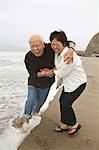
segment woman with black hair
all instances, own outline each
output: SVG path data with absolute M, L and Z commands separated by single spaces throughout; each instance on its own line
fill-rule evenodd
M 67 131 L 69 135 L 72 135 L 76 133 L 81 127 L 81 125 L 77 122 L 76 118 L 75 113 L 72 107 L 73 103 L 81 94 L 84 90 L 86 86 L 87 80 L 86 75 L 82 66 L 82 63 L 79 56 L 75 53 L 75 50 L 73 53 L 73 62 L 69 64 L 66 64 L 64 61 L 64 55 L 68 50 L 68 46 L 67 48 L 68 43 L 67 38 L 64 32 L 62 31 L 53 31 L 50 36 L 51 46 L 55 53 L 55 67 L 56 67 L 53 71 L 55 75 L 57 83 L 57 88 L 59 85 L 61 80 L 63 87 L 62 93 L 60 99 L 60 106 L 61 120 L 60 125 L 55 128 L 55 131 L 59 132 L 66 131 Z

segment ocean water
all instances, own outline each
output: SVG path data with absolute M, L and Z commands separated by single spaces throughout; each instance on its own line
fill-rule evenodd
M 27 94 L 27 80 L 28 74 L 25 67 L 24 63 L 24 59 L 25 53 L 23 52 L 1 52 L 0 50 L 0 149 L 7 150 L 17 150 L 17 149 L 27 135 L 30 134 L 31 130 L 33 129 L 40 124 L 41 120 L 42 119 L 40 115 L 48 108 L 49 104 L 50 101 L 54 100 L 55 95 L 57 94 L 59 90 L 62 91 L 61 88 L 62 90 L 61 86 L 60 88 L 56 90 L 56 83 L 53 83 L 46 100 L 42 107 L 41 108 L 39 114 L 39 116 L 34 116 L 29 122 L 29 128 L 27 133 L 21 133 L 14 129 L 13 129 L 9 123 L 10 120 L 11 122 L 11 119 L 15 118 L 23 114 L 24 105 L 26 100 Z
M 24 61 L 25 52 L 6 52 L 0 51 L 0 134 L 4 133 L 6 130 L 8 126 L 8 122 L 11 118 L 19 116 L 23 111 L 23 106 L 26 98 L 27 92 L 27 80 L 28 74 L 25 68 Z

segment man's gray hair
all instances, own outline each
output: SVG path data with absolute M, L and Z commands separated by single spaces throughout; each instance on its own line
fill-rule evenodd
M 30 44 L 32 40 L 37 40 L 44 44 L 44 40 L 42 36 L 40 35 L 32 35 L 29 40 L 29 42 Z

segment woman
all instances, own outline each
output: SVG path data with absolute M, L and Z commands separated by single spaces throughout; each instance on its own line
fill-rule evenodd
M 55 131 L 59 132 L 66 131 L 67 131 L 69 135 L 72 135 L 76 133 L 81 127 L 81 126 L 76 120 L 75 112 L 74 111 L 72 107 L 73 103 L 81 94 L 84 90 L 86 86 L 87 80 L 86 75 L 82 66 L 82 63 L 79 56 L 74 52 L 73 55 L 73 62 L 69 64 L 66 64 L 64 61 L 64 52 L 65 54 L 68 50 L 67 43 L 68 43 L 67 38 L 64 32 L 62 31 L 53 31 L 50 36 L 51 46 L 55 53 L 55 67 L 56 67 L 53 71 L 56 77 L 57 85 L 58 86 L 60 85 L 60 81 L 62 82 L 63 86 L 62 95 L 61 93 L 60 102 L 60 106 L 61 120 L 60 125 L 55 128 Z

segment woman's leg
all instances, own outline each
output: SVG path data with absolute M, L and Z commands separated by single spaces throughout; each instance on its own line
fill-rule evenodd
M 85 88 L 86 84 L 83 84 L 80 86 L 74 91 L 70 93 L 64 92 L 64 91 L 63 89 L 62 94 L 60 98 L 60 104 L 61 118 L 61 122 L 65 124 L 69 124 L 67 125 L 72 126 L 76 124 L 76 117 L 74 111 L 72 107 L 73 102 L 79 97 Z

